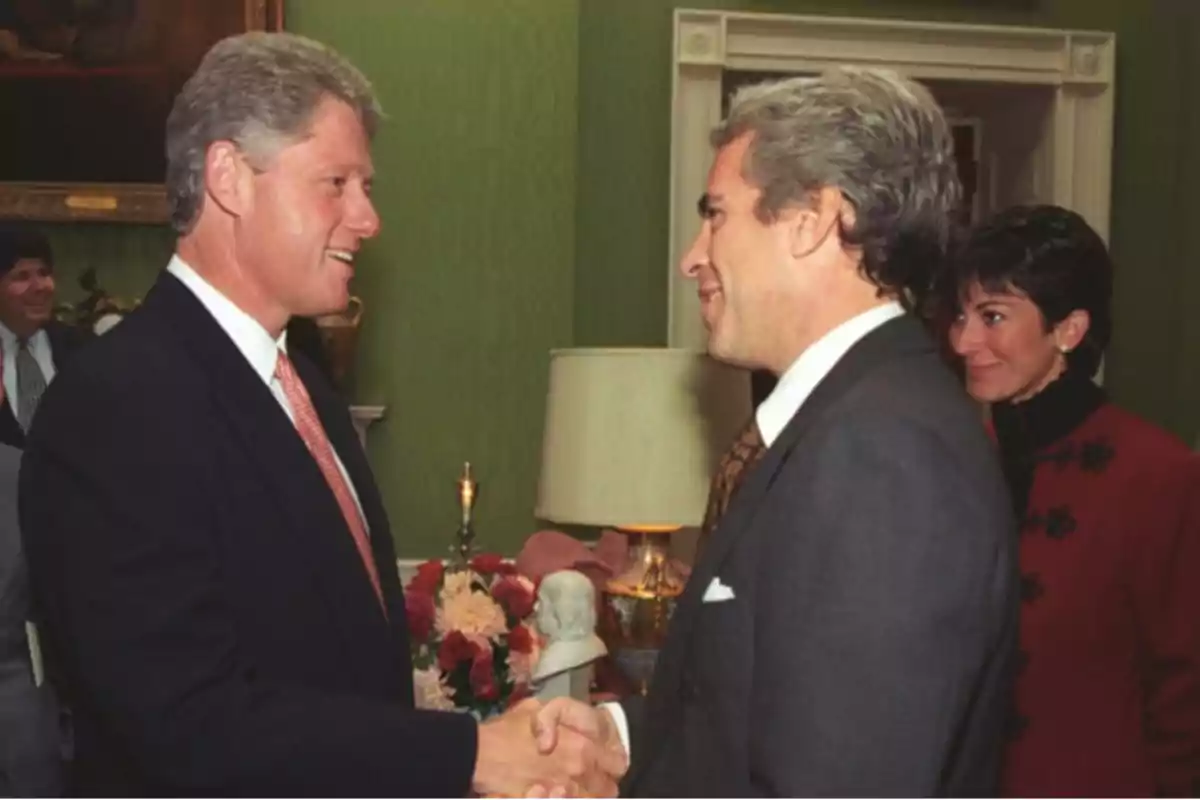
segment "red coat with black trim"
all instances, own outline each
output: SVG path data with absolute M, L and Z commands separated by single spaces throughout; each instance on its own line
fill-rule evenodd
M 1200 460 L 1174 437 L 1101 399 L 1062 435 L 1049 442 L 1037 442 L 1038 431 L 1048 429 L 1033 407 L 1024 427 L 1031 446 L 1020 545 L 1022 580 L 1021 655 L 1015 693 L 1015 710 L 1002 780 L 1003 793 L 1016 796 L 1193 795 L 1200 793 Z M 1057 387 L 1059 398 L 1051 398 L 1049 416 L 1069 414 L 1074 406 L 1068 387 Z M 1013 466 L 1010 447 L 1005 472 Z M 997 421 L 1001 440 L 1006 429 Z

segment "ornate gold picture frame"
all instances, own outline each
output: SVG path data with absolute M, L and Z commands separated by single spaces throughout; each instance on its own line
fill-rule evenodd
M 173 98 L 209 47 L 223 37 L 247 30 L 282 30 L 284 0 L 0 0 L 0 104 L 5 122 L 0 127 L 0 218 L 40 221 L 93 221 L 166 223 L 168 216 L 164 179 L 163 129 Z

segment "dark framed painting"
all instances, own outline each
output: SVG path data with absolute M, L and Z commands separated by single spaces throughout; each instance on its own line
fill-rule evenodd
M 155 223 L 166 222 L 164 127 L 173 99 L 209 47 L 223 37 L 248 30 L 282 30 L 283 0 L 0 0 L 0 132 L 0 218 L 52 221 L 86 220 Z

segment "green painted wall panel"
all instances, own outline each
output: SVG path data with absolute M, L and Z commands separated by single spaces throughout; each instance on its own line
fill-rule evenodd
M 1195 56 L 1184 57 L 1184 44 L 1196 38 L 1181 32 L 1181 15 L 1190 14 L 1192 32 L 1196 11 L 1165 0 L 1040 0 L 1031 11 L 1006 11 L 959 0 L 894 1 L 884 0 L 580 0 L 580 118 L 574 337 L 579 344 L 665 344 L 667 327 L 668 198 L 672 11 L 676 7 L 804 14 L 817 13 L 1109 30 L 1118 33 L 1117 110 L 1111 235 L 1118 268 L 1115 333 L 1106 378 L 1118 402 L 1192 439 L 1200 425 L 1200 330 L 1189 308 L 1199 302 L 1194 246 L 1185 241 L 1190 221 L 1200 215 L 1194 181 L 1185 180 L 1186 144 L 1200 139 L 1194 107 L 1198 68 Z
M 368 313 L 362 334 L 356 396 L 362 401 L 388 404 L 388 417 L 370 433 L 369 453 L 387 503 L 402 555 L 436 553 L 458 525 L 454 482 L 464 460 L 471 460 L 481 483 L 477 532 L 490 545 L 512 551 L 532 530 L 549 349 L 570 344 L 573 280 L 578 8 L 568 0 L 353 0 L 290 0 L 287 27 L 329 42 L 352 58 L 374 80 L 389 118 L 375 145 L 377 199 L 384 222 L 383 234 L 368 247 L 356 289 L 367 299 Z
M 287 28 L 326 41 L 350 57 L 374 82 L 388 117 L 373 147 L 377 171 L 376 196 L 383 223 L 382 234 L 363 248 L 355 290 L 367 300 L 353 399 L 388 405 L 387 417 L 371 429 L 368 449 L 402 555 L 436 553 L 448 544 L 458 522 L 454 482 L 465 460 L 473 461 L 481 484 L 477 530 L 484 543 L 512 553 L 532 530 L 549 349 L 572 343 L 578 8 L 574 0 L 288 0 Z M 54 229 L 65 288 L 75 293 L 75 276 L 87 266 L 98 265 L 104 285 L 117 293 L 142 293 L 169 256 L 173 241 L 169 231 L 149 227 L 88 225 Z
M 646 0 L 287 0 L 288 27 L 341 48 L 374 79 L 389 117 L 374 146 L 383 232 L 364 252 L 355 289 L 368 300 L 354 394 L 356 402 L 388 404 L 388 417 L 373 428 L 368 447 L 403 556 L 440 552 L 456 527 L 454 482 L 463 459 L 474 461 L 482 486 L 477 528 L 485 543 L 511 553 L 532 529 L 548 351 L 555 346 L 663 344 L 666 336 L 671 1 Z M 1193 40 L 1166 9 L 1168 0 L 1042 0 L 1032 13 L 985 13 L 956 1 L 693 0 L 679 5 L 793 13 L 835 13 L 1106 29 L 1118 32 L 1118 107 L 1112 236 L 1119 265 L 1116 334 L 1107 376 L 1118 401 L 1193 438 L 1200 420 L 1200 325 L 1189 307 L 1200 300 L 1196 244 L 1184 236 L 1197 212 L 1195 159 L 1186 146 L 1200 137 L 1200 121 L 1187 93 L 1200 74 L 1200 63 L 1182 47 Z M 97 266 L 105 286 L 123 296 L 143 292 L 171 253 L 171 232 L 148 226 L 82 225 L 53 228 L 65 297 L 77 297 L 75 278 L 86 266 Z

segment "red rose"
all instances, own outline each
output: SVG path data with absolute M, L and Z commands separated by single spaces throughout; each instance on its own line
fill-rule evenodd
M 510 708 L 531 696 L 531 691 L 529 686 L 525 685 L 518 685 L 513 690 L 506 702 L 506 708 Z
M 518 619 L 524 619 L 532 613 L 535 601 L 535 597 L 525 584 L 513 577 L 506 577 L 497 581 L 492 590 L 492 596 L 510 615 Z
M 408 591 L 405 595 L 405 607 L 410 636 L 415 642 L 426 642 L 433 629 L 436 613 L 435 605 L 432 597 L 424 592 Z
M 499 687 L 494 674 L 492 651 L 480 649 L 476 654 L 470 670 L 469 678 L 472 691 L 477 698 L 485 701 L 496 700 L 499 696 Z
M 489 576 L 498 572 L 502 571 L 504 564 L 502 556 L 495 554 L 480 554 L 472 559 L 471 566 L 474 571 L 484 576 Z
M 529 628 L 523 625 L 517 625 L 509 632 L 507 641 L 511 651 L 522 654 L 530 654 L 533 650 L 533 636 Z
M 438 666 L 444 672 L 451 672 L 461 661 L 474 660 L 480 651 L 479 647 L 468 639 L 460 631 L 451 631 L 443 640 L 438 651 Z
M 442 580 L 444 572 L 444 563 L 439 560 L 431 560 L 422 563 L 417 568 L 416 574 L 410 581 L 408 589 L 430 595 L 434 594 Z

